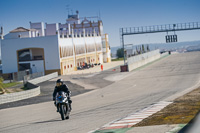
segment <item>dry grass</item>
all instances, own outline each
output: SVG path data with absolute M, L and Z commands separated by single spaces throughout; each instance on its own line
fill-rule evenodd
M 0 88 L 0 95 L 3 94 L 8 93 L 10 93 L 17 92 L 25 90 L 20 88 L 21 87 L 14 87 L 15 86 L 23 83 L 17 82 L 12 82 L 10 83 L 2 83 L 2 88 Z M 12 88 L 13 86 L 14 88 Z
M 200 87 L 191 92 L 180 97 L 175 100 L 174 103 L 171 104 L 160 111 L 145 119 L 139 123 L 135 125 L 134 126 L 134 127 L 143 126 L 157 125 L 170 124 L 185 124 L 187 123 L 194 118 L 195 115 L 199 112 L 200 108 Z

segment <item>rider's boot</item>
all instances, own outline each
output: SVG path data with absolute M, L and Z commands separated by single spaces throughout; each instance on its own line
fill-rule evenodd
M 57 106 L 57 112 L 59 112 L 59 108 Z
M 70 110 L 71 112 L 72 109 L 71 104 L 69 104 Z

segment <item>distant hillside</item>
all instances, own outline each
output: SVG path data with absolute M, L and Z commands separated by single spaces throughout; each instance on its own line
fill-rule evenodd
M 169 43 L 160 43 L 148 44 L 149 45 L 150 49 L 151 50 L 160 49 L 162 51 L 174 50 L 183 49 L 189 49 L 189 47 L 191 52 L 192 48 L 194 51 L 194 49 L 198 49 L 200 46 L 200 40 L 198 41 L 183 42 Z M 116 53 L 117 49 L 121 48 L 121 46 L 116 46 L 118 47 L 111 47 L 112 57 L 116 57 Z M 132 47 L 135 49 L 135 46 Z M 144 45 L 148 45 L 146 44 L 144 44 Z
M 189 52 L 196 51 L 200 51 L 200 44 L 196 46 L 190 46 L 186 48 L 188 49 L 185 49 Z

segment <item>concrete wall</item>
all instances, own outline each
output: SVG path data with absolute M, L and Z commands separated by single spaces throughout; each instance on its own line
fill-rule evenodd
M 36 96 L 40 94 L 40 86 L 36 86 L 32 84 L 28 83 L 29 84 L 28 86 L 32 88 L 35 88 L 33 89 L 32 89 L 25 91 L 13 93 L 0 95 L 0 104 L 2 104 L 12 102 L 21 100 L 29 98 Z
M 55 24 L 46 24 L 46 31 L 45 35 L 47 36 L 51 35 L 55 35 L 59 33 L 55 33 L 59 31 L 59 28 L 58 23 L 53 23 Z
M 43 22 L 33 23 L 30 22 L 30 27 L 31 29 L 35 29 L 38 30 L 39 34 L 39 36 L 44 36 L 45 34 L 44 27 L 44 23 Z M 37 36 L 37 35 L 36 34 L 36 36 Z
M 134 69 L 135 69 L 142 66 L 155 60 L 160 58 L 161 56 L 159 50 L 155 50 L 153 51 L 139 55 L 131 57 L 127 59 L 128 61 L 128 70 L 131 71 Z
M 45 69 L 48 70 L 56 69 L 60 69 L 60 58 L 58 42 L 58 37 L 57 35 L 55 36 L 47 36 L 43 37 L 27 38 L 10 39 L 6 39 L 2 40 L 2 45 L 1 49 L 2 55 L 3 73 L 11 73 L 16 72 L 18 71 L 17 58 L 17 50 L 28 48 L 44 48 L 45 65 Z
M 7 94 L 0 95 L 0 104 L 12 102 L 21 100 L 29 98 L 34 97 L 40 94 L 40 86 L 34 85 L 45 81 L 47 81 L 53 78 L 58 77 L 58 73 L 56 72 L 48 75 L 33 79 L 34 80 L 29 80 L 26 85 L 27 85 L 28 88 L 30 88 L 30 90 L 19 92 L 18 92 Z
M 58 77 L 58 73 L 56 72 L 51 74 L 50 74 L 37 78 L 30 80 L 28 82 L 33 84 L 37 84 L 42 82 L 47 81 L 54 78 Z

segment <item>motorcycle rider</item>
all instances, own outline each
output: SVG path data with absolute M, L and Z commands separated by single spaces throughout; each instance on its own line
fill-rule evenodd
M 56 101 L 56 96 L 57 92 L 62 91 L 63 91 L 68 94 L 68 98 L 67 96 L 68 100 L 70 109 L 71 112 L 72 108 L 71 106 L 72 100 L 70 98 L 71 94 L 71 90 L 70 92 L 68 86 L 64 84 L 62 79 L 58 79 L 56 82 L 56 84 L 53 94 L 53 100 L 56 107 L 56 103 L 55 99 Z M 57 107 L 57 111 L 58 113 L 58 109 Z

